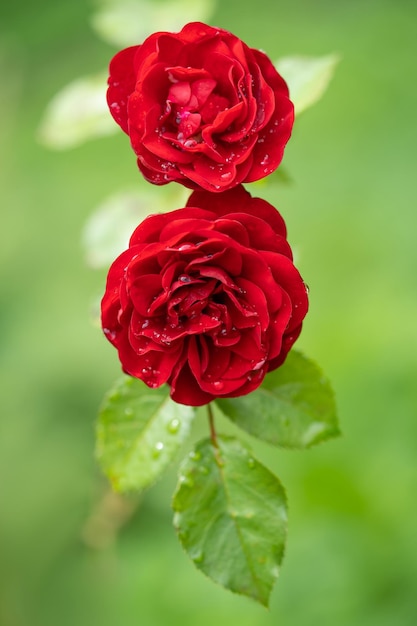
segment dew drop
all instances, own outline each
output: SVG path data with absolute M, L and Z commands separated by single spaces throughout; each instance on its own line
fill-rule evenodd
M 217 391 L 221 391 L 224 387 L 224 383 L 221 381 L 215 381 L 213 384 L 214 389 Z
M 222 174 L 221 173 L 220 179 L 224 181 L 230 180 L 232 177 L 232 172 L 226 172 Z
M 269 154 L 266 154 L 261 162 L 261 165 L 265 165 L 268 164 L 269 160 L 270 159 Z
M 124 412 L 125 416 L 130 417 L 134 416 L 133 415 L 133 409 L 129 407 L 124 410 Z
M 190 276 L 186 275 L 180 275 L 178 278 L 179 281 L 184 283 L 188 283 L 192 281 L 191 280 Z
M 188 487 L 190 488 L 194 486 L 194 482 L 193 481 L 190 477 L 183 475 L 181 475 L 179 479 L 180 484 L 186 487 Z
M 161 343 L 168 346 L 171 345 L 172 342 L 168 335 L 164 333 L 163 332 L 160 336 L 160 343 Z
M 189 454 L 190 459 L 194 461 L 198 461 L 201 459 L 201 455 L 200 452 L 196 451 L 191 451 Z
M 255 467 L 255 460 L 253 458 L 249 458 L 248 461 L 248 466 L 251 470 L 252 469 Z
M 153 458 L 157 459 L 158 458 L 159 458 L 164 448 L 164 444 L 161 442 L 157 442 L 154 447 L 152 454 Z
M 257 363 L 256 364 L 252 369 L 255 371 L 259 370 L 265 363 L 266 359 L 263 359 Z
M 193 562 L 198 564 L 203 562 L 204 558 L 204 554 L 205 553 L 201 552 L 192 557 Z
M 181 424 L 180 420 L 176 418 L 174 418 L 168 423 L 167 428 L 168 432 L 172 434 L 176 434 L 179 431 Z

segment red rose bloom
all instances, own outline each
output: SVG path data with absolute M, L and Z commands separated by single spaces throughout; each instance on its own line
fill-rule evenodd
M 111 61 L 107 100 L 114 119 L 129 136 L 138 160 L 138 167 L 149 182 L 160 185 L 175 181 L 195 189 L 200 187 L 210 191 L 225 191 L 241 183 L 258 180 L 273 172 L 281 162 L 285 146 L 291 134 L 294 116 L 287 86 L 267 56 L 258 50 L 252 49 L 231 33 L 199 23 L 189 23 L 178 33 L 159 32 L 148 37 L 143 44 L 122 50 Z
M 171 385 L 171 398 L 180 403 L 196 406 L 205 404 L 218 397 L 232 397 L 247 394 L 260 385 L 266 373 L 280 366 L 301 330 L 302 321 L 307 311 L 308 303 L 305 285 L 293 263 L 284 221 L 275 208 L 262 199 L 254 198 L 241 186 L 220 195 L 197 190 L 192 194 L 186 207 L 164 214 L 151 215 L 140 224 L 132 235 L 128 249 L 117 258 L 109 270 L 106 289 L 102 302 L 102 323 L 105 335 L 118 350 L 123 371 L 142 380 L 150 387 L 157 387 L 165 383 Z

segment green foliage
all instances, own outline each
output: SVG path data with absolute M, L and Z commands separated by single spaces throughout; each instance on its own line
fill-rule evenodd
M 197 567 L 213 580 L 234 592 L 248 596 L 266 606 L 284 553 L 287 520 L 285 493 L 279 480 L 253 457 L 249 450 L 236 439 L 216 435 L 210 407 L 211 438 L 199 442 L 181 466 L 178 486 L 173 498 L 174 522 L 182 545 Z M 100 413 L 97 432 L 97 456 L 114 489 L 121 492 L 145 489 L 157 479 L 172 459 L 188 434 L 195 409 L 174 403 L 169 396 L 169 388 L 150 389 L 138 379 L 124 377 L 106 397 Z M 236 424 L 253 435 L 270 443 L 291 448 L 305 448 L 338 434 L 338 429 L 333 394 L 329 383 L 315 364 L 299 353 L 291 352 L 283 366 L 268 375 L 260 388 L 244 397 L 218 399 L 214 405 Z
M 96 75 L 79 78 L 70 83 L 57 93 L 49 103 L 45 112 L 38 131 L 38 137 L 40 142 L 50 149 L 61 150 L 69 149 L 82 144 L 91 139 L 108 135 L 115 134 L 117 130 L 117 126 L 109 114 L 106 100 L 107 78 L 107 73 L 101 73 Z
M 289 87 L 291 100 L 293 101 L 297 115 L 314 104 L 321 99 L 325 92 L 334 73 L 336 67 L 340 59 L 337 55 L 332 54 L 320 57 L 309 57 L 297 56 L 281 58 L 275 64 L 278 71 L 285 79 Z
M 174 521 L 182 545 L 197 567 L 212 579 L 230 590 L 250 597 L 266 606 L 283 557 L 286 536 L 287 516 L 285 492 L 279 480 L 252 456 L 250 452 L 237 439 L 220 437 L 214 443 L 209 439 L 202 440 L 181 466 L 179 482 L 173 501 Z
M 142 221 L 150 214 L 164 212 L 185 206 L 189 194 L 178 184 L 159 189 L 157 193 L 150 187 L 122 191 L 106 198 L 92 214 L 85 225 L 83 232 L 82 241 L 88 265 L 95 269 L 109 266 L 119 254 L 127 248 L 130 237 L 137 226 Z
M 251 394 L 235 398 L 217 399 L 216 403 L 223 413 L 241 428 L 253 435 L 274 445 L 290 448 L 307 448 L 339 434 L 334 396 L 329 382 L 315 363 L 296 351 L 291 351 L 283 365 L 266 376 L 261 387 Z
M 175 456 L 180 446 L 188 435 L 194 412 L 192 408 L 177 404 L 170 399 L 168 387 L 164 386 L 158 389 L 149 389 L 142 381 L 129 377 L 124 377 L 106 397 L 100 412 L 97 430 L 97 458 L 116 491 L 125 492 L 132 490 L 141 490 L 151 485 L 162 473 Z
M 151 33 L 159 31 L 168 31 L 175 32 L 180 30 L 186 22 L 198 21 L 207 22 L 215 7 L 215 0 L 165 0 L 160 2 L 153 0 L 106 0 L 101 8 L 92 17 L 91 24 L 98 35 L 103 39 L 111 44 L 118 46 L 127 46 L 140 44 Z

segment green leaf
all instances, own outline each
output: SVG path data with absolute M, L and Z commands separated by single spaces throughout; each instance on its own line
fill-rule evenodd
M 176 185 L 161 189 L 147 186 L 142 189 L 121 191 L 107 198 L 98 206 L 85 224 L 82 235 L 82 245 L 84 249 L 87 263 L 90 267 L 97 269 L 109 266 L 117 256 L 127 248 L 130 237 L 137 226 L 151 213 L 164 212 L 185 206 L 188 194 L 182 186 Z
M 48 105 L 38 131 L 38 138 L 41 143 L 50 149 L 63 150 L 75 147 L 93 138 L 114 134 L 118 128 L 109 112 L 106 100 L 107 73 L 78 79 L 70 83 L 55 95 Z
M 109 43 L 118 46 L 127 46 L 141 44 L 151 33 L 161 31 L 177 32 L 183 27 L 185 22 L 200 21 L 206 23 L 215 9 L 215 0 L 167 0 L 159 2 L 152 0 L 108 0 L 103 3 L 103 7 L 93 15 L 91 22 L 93 28 L 100 37 Z
M 150 390 L 141 380 L 125 376 L 106 397 L 100 411 L 97 429 L 97 458 L 116 491 L 123 492 L 134 490 L 141 490 L 149 486 L 158 478 L 173 459 L 177 451 L 188 435 L 194 414 L 193 408 L 175 403 L 170 399 L 168 386 Z
M 283 365 L 267 375 L 259 388 L 248 395 L 235 398 L 216 399 L 216 403 L 223 413 L 237 425 L 254 436 L 275 445 L 290 448 L 306 448 L 340 434 L 338 425 L 334 395 L 329 382 L 315 363 L 296 351 L 291 351 Z
M 287 57 L 278 60 L 275 65 L 277 70 L 285 79 L 289 87 L 291 100 L 293 101 L 297 115 L 319 101 L 327 89 L 336 67 L 340 59 L 339 55 L 334 54 L 320 57 L 305 57 L 301 56 Z
M 173 500 L 174 524 L 183 547 L 196 566 L 214 581 L 234 592 L 248 596 L 266 606 L 284 554 L 287 523 L 287 513 L 285 492 L 278 478 L 256 460 L 238 440 L 219 436 L 216 447 L 209 439 L 201 441 L 181 466 L 179 481 Z
M 249 183 L 255 187 L 253 188 L 265 186 L 272 182 L 287 186 L 291 185 L 293 183 L 293 179 L 287 170 L 281 165 L 269 175 L 257 181 Z

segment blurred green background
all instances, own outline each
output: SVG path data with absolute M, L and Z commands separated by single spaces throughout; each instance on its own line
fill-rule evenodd
M 91 309 L 103 290 L 105 273 L 86 268 L 79 236 L 92 209 L 115 190 L 142 185 L 127 138 L 121 133 L 65 152 L 51 152 L 36 142 L 36 132 L 49 99 L 72 79 L 104 69 L 116 49 L 99 40 L 88 25 L 95 8 L 89 1 L 8 3 L 2 7 L 0 53 L 2 84 L 0 98 L 2 226 L 0 230 L 2 400 L 0 438 L 0 622 L 2 626 L 90 626 L 229 625 L 411 626 L 417 624 L 417 330 L 417 269 L 415 180 L 417 133 L 416 42 L 417 4 L 406 0 L 295 0 L 221 1 L 210 23 L 233 31 L 250 45 L 264 49 L 273 59 L 290 54 L 322 55 L 337 51 L 343 58 L 324 100 L 299 118 L 284 160 L 294 182 L 286 187 L 273 184 L 253 188 L 276 205 L 285 216 L 301 273 L 310 286 L 311 310 L 297 346 L 319 362 L 332 381 L 337 394 L 343 437 L 304 453 L 281 451 L 253 442 L 258 457 L 279 475 L 287 490 L 290 508 L 288 549 L 269 613 L 250 601 L 224 591 L 196 571 L 182 551 L 171 525 L 170 498 L 175 482 L 174 469 L 135 505 L 110 496 L 94 460 L 94 422 L 100 399 L 120 372 L 115 352 L 91 322 Z M 197 424 L 195 436 L 206 432 L 206 424 Z

